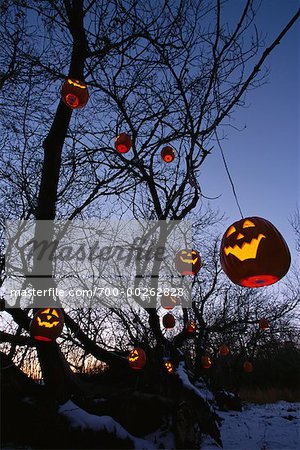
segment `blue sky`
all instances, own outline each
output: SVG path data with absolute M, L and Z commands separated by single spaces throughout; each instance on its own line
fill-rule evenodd
M 289 223 L 289 219 L 299 203 L 299 99 L 300 82 L 299 70 L 300 20 L 274 50 L 265 63 L 270 69 L 267 84 L 247 94 L 247 108 L 239 108 L 234 114 L 232 124 L 240 129 L 247 125 L 242 132 L 226 127 L 227 139 L 222 141 L 222 145 L 242 210 L 244 216 L 261 216 L 272 222 L 283 234 L 293 255 L 293 259 L 297 258 L 295 248 L 295 236 Z M 205 162 L 200 180 L 203 194 L 212 197 L 222 194 L 219 199 L 212 202 L 212 206 L 219 208 L 227 216 L 226 225 L 239 219 L 240 215 L 234 199 L 230 184 L 224 168 L 218 148 L 215 146 L 213 153 Z M 300 6 L 300 2 L 296 0 L 265 0 L 259 12 L 257 22 L 258 28 L 267 33 L 266 41 L 267 47 L 284 27 Z M 240 7 L 245 3 L 240 0 L 235 0 Z

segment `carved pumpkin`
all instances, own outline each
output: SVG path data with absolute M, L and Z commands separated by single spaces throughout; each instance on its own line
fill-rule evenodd
M 164 162 L 169 163 L 173 161 L 175 157 L 175 153 L 174 149 L 170 146 L 166 146 L 165 148 L 164 146 L 161 152 L 161 156 Z
M 193 338 L 195 334 L 196 330 L 196 324 L 194 320 L 191 320 L 187 322 L 185 326 L 185 329 L 188 336 L 188 338 Z
M 173 296 L 169 295 L 165 296 L 164 294 L 161 298 L 161 305 L 163 308 L 167 310 L 171 310 L 179 304 L 179 302 L 177 298 Z
M 65 82 L 62 87 L 61 94 L 62 99 L 67 106 L 72 109 L 78 109 L 83 108 L 86 104 L 89 98 L 89 94 L 88 89 L 85 83 L 81 81 L 72 78 L 68 78 Z
M 259 328 L 263 330 L 269 329 L 270 327 L 268 320 L 264 319 L 260 319 L 259 322 Z
M 133 370 L 139 370 L 143 369 L 146 363 L 146 354 L 144 350 L 140 348 L 136 347 L 131 350 L 128 356 L 128 362 L 130 366 Z
M 227 345 L 223 344 L 222 344 L 219 349 L 219 354 L 222 356 L 227 356 L 229 353 L 229 349 Z
M 115 149 L 120 153 L 126 153 L 131 149 L 132 143 L 131 137 L 127 134 L 123 132 L 115 138 Z
M 220 251 L 220 257 L 222 268 L 230 280 L 236 284 L 248 287 L 260 287 L 270 285 L 281 279 L 287 272 L 289 268 L 291 260 L 289 249 L 284 239 L 277 229 L 268 221 L 262 218 L 256 217 L 249 217 L 236 222 L 227 229 L 222 239 Z
M 64 315 L 61 309 L 55 308 L 46 308 L 44 309 L 40 309 L 34 316 L 30 324 L 30 333 L 32 338 L 39 341 L 49 342 L 54 341 L 59 337 L 62 331 L 64 323 Z
M 176 256 L 175 263 L 176 270 L 182 275 L 196 275 L 199 271 L 201 267 L 201 259 L 199 254 L 196 250 L 184 249 L 179 252 Z
M 251 373 L 253 370 L 253 366 L 251 362 L 249 361 L 245 361 L 243 365 L 243 370 L 247 373 Z
M 206 356 L 202 356 L 201 359 L 201 363 L 203 368 L 205 369 L 209 369 L 211 367 L 212 363 L 210 357 Z
M 174 367 L 171 361 L 169 360 L 165 360 L 164 362 L 164 366 L 167 372 L 171 374 L 175 373 L 174 372 Z
M 172 314 L 168 313 L 169 314 L 164 315 L 162 321 L 163 325 L 166 329 L 170 329 L 174 328 L 175 324 L 175 318 Z

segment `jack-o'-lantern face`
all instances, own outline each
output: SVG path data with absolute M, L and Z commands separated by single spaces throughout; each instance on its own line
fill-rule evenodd
M 253 287 L 259 287 L 269 285 L 274 283 L 284 276 L 288 271 L 290 263 L 290 254 L 287 246 L 283 238 L 276 228 L 271 223 L 264 219 L 257 217 L 249 217 L 236 222 L 229 227 L 222 238 L 220 254 L 221 264 L 223 269 L 227 275 L 233 282 L 242 286 Z
M 130 366 L 133 370 L 140 370 L 145 366 L 146 362 L 146 354 L 143 349 L 136 347 L 131 350 L 128 356 L 128 362 Z
M 174 372 L 174 367 L 171 361 L 169 360 L 165 360 L 164 365 L 164 366 L 166 370 L 169 374 L 173 374 Z
M 89 99 L 89 95 L 87 87 L 85 83 L 73 78 L 68 78 L 62 87 L 61 93 L 62 99 L 67 106 L 72 109 L 79 109 L 84 107 Z
M 32 337 L 36 340 L 48 342 L 55 340 L 56 338 L 60 336 L 63 326 L 64 322 L 64 318 L 63 314 L 61 310 L 56 308 L 46 308 L 38 311 L 32 320 L 30 327 L 30 332 Z
M 199 253 L 195 250 L 187 249 L 183 249 L 176 255 L 175 264 L 176 270 L 182 275 L 196 275 L 199 271 L 201 267 L 201 261 Z
M 196 324 L 194 320 L 191 320 L 187 322 L 185 327 L 186 331 L 186 332 L 190 338 L 194 337 L 196 330 Z

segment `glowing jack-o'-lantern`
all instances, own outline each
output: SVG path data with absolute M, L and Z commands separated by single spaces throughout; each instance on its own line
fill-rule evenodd
M 188 338 L 193 338 L 195 334 L 196 330 L 196 324 L 194 320 L 190 320 L 186 323 L 185 328 Z
M 247 373 L 251 373 L 253 370 L 253 366 L 251 362 L 249 361 L 245 361 L 243 365 L 243 370 Z
M 165 360 L 164 362 L 164 366 L 166 370 L 169 374 L 173 374 L 174 372 L 174 367 L 171 361 L 169 360 Z
M 277 229 L 268 221 L 262 218 L 256 217 L 250 217 L 236 222 L 227 229 L 222 239 L 220 251 L 220 257 L 222 268 L 230 280 L 236 284 L 248 287 L 260 287 L 270 285 L 281 279 L 287 272 L 289 268 L 291 260 L 289 249 L 284 239 Z
M 179 300 L 175 297 L 170 295 L 163 295 L 160 300 L 161 304 L 162 307 L 167 310 L 171 310 L 179 304 Z
M 146 363 L 146 354 L 144 350 L 140 348 L 136 347 L 131 350 L 128 356 L 128 362 L 130 366 L 133 370 L 139 370 L 143 369 Z
M 229 349 L 227 345 L 223 344 L 222 344 L 219 349 L 219 354 L 222 356 L 227 356 L 229 353 Z
M 65 82 L 62 87 L 61 94 L 62 99 L 67 106 L 72 109 L 78 109 L 83 108 L 86 104 L 89 98 L 89 94 L 88 89 L 85 83 L 76 79 L 68 78 Z
M 123 132 L 115 138 L 115 149 L 120 153 L 126 153 L 131 149 L 132 143 L 131 137 L 127 134 Z
M 206 356 L 202 356 L 201 359 L 201 363 L 203 368 L 205 369 L 209 369 L 211 367 L 212 363 L 210 357 Z
M 184 249 L 179 252 L 176 256 L 175 263 L 176 270 L 182 275 L 196 275 L 199 271 L 201 267 L 201 259 L 199 254 L 196 250 Z
M 264 319 L 260 319 L 259 322 L 259 328 L 263 330 L 269 329 L 270 327 L 268 320 Z
M 166 146 L 165 148 L 164 146 L 161 152 L 161 156 L 164 162 L 169 163 L 173 161 L 175 157 L 175 152 L 173 148 L 169 146 Z
M 162 321 L 163 325 L 166 329 L 170 329 L 174 328 L 175 324 L 175 318 L 172 314 L 168 313 L 169 314 L 164 315 Z
M 64 323 L 64 317 L 63 313 L 60 309 L 54 308 L 47 308 L 43 309 L 40 309 L 34 316 L 31 322 L 30 327 L 30 333 L 32 337 L 36 340 L 40 341 L 49 342 L 56 340 L 60 335 L 62 331 Z

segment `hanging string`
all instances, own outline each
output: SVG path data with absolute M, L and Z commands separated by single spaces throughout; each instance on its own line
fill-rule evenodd
M 225 157 L 223 150 L 221 145 L 216 131 L 215 132 L 216 139 L 221 153 L 222 158 L 225 168 L 227 175 L 231 184 L 232 189 L 235 200 L 240 213 L 241 217 L 244 218 L 240 205 L 238 199 L 234 184 L 231 176 L 229 170 Z

